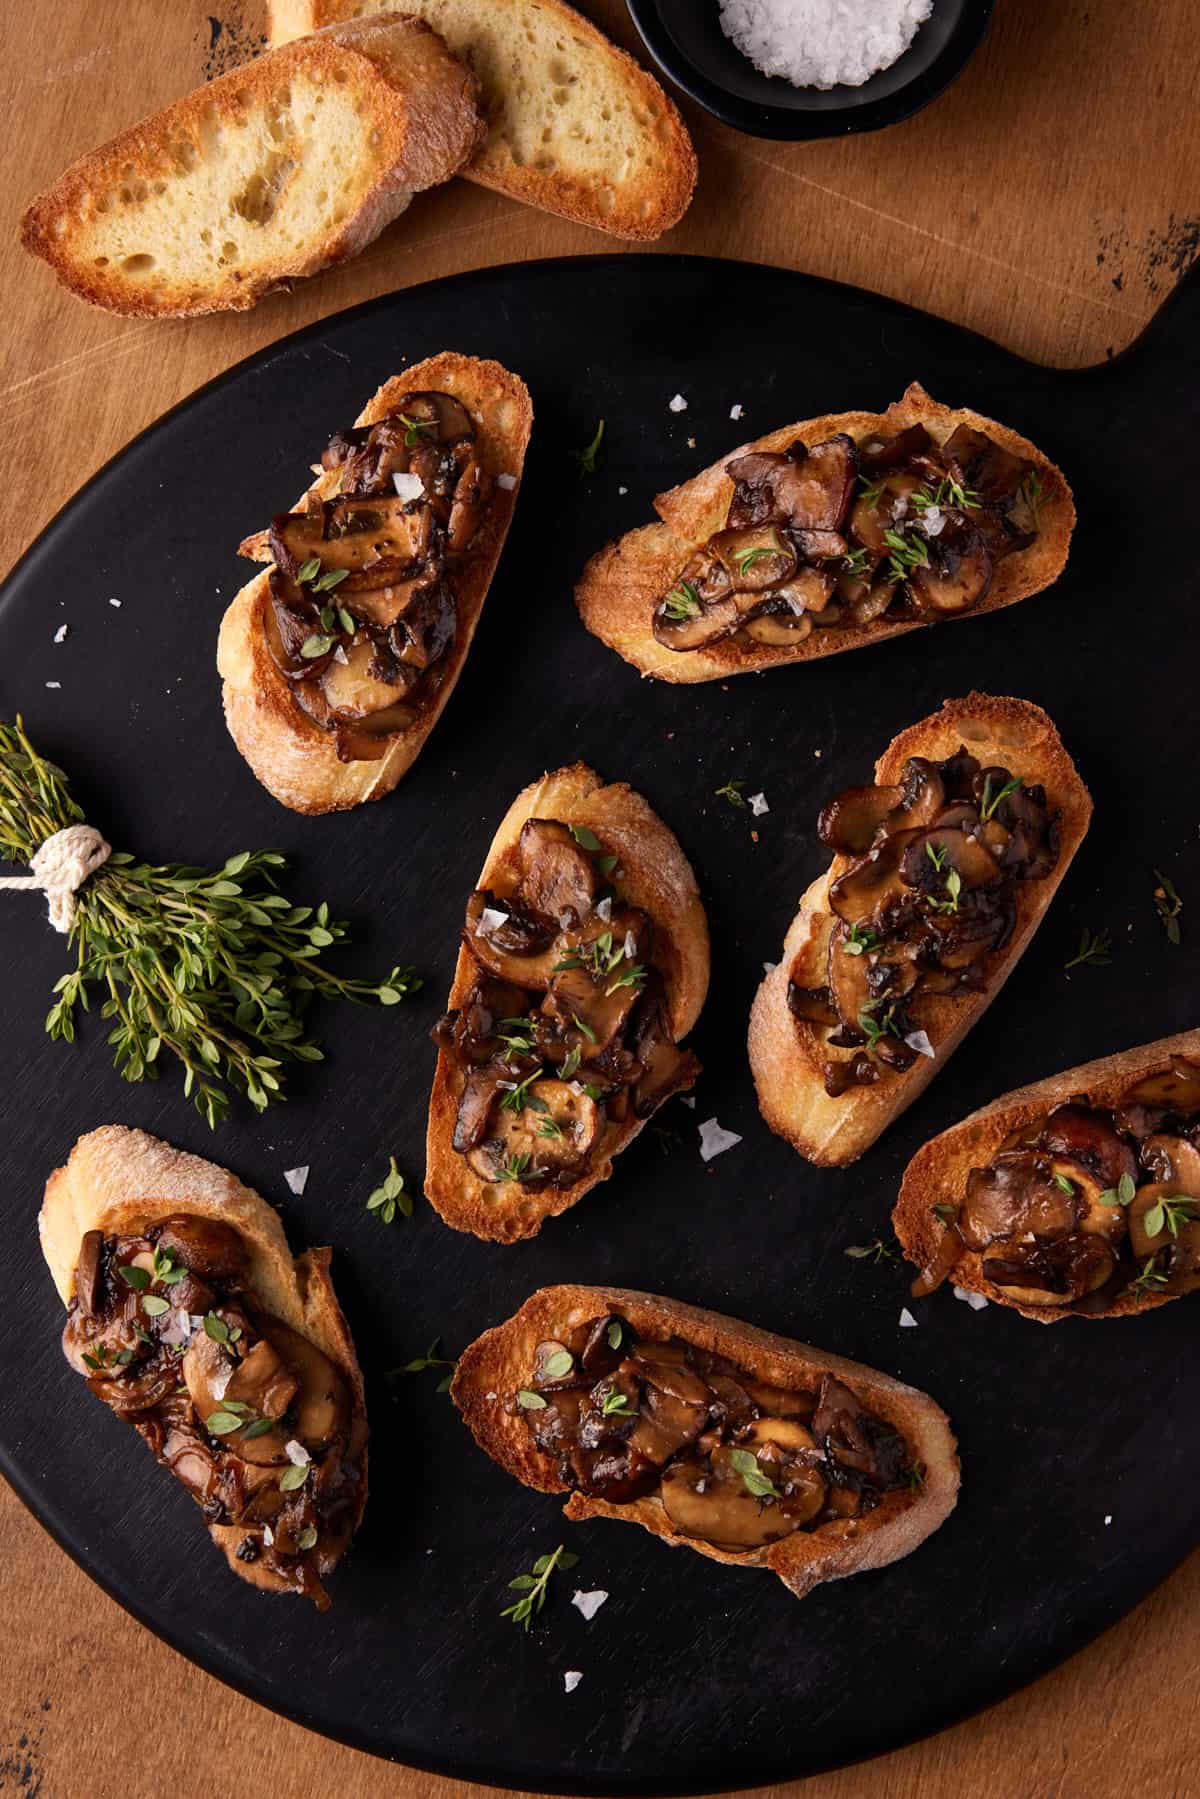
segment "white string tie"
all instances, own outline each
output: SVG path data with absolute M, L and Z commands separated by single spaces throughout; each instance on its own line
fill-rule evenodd
M 76 916 L 76 892 L 88 878 L 102 867 L 111 854 L 111 847 L 95 827 L 85 823 L 77 823 L 55 833 L 41 844 L 31 860 L 29 875 L 0 877 L 0 890 L 37 889 L 46 892 L 49 920 L 57 932 L 67 934 Z

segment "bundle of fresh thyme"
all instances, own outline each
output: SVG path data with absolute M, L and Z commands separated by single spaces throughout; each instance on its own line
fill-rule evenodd
M 330 918 L 328 906 L 294 906 L 274 885 L 286 859 L 274 851 L 245 851 L 230 858 L 220 870 L 140 863 L 127 853 L 116 853 L 79 889 L 70 936 L 76 951 L 76 968 L 59 980 L 45 1026 L 51 1038 L 74 1041 L 79 1010 L 88 1010 L 91 988 L 103 994 L 100 1016 L 113 1021 L 108 1037 L 118 1069 L 129 1082 L 157 1078 L 165 1051 L 177 1057 L 184 1067 L 184 1090 L 212 1127 L 227 1115 L 230 1089 L 241 1092 L 259 1112 L 283 1097 L 283 1061 L 319 1062 L 323 1052 L 307 1033 L 303 1015 L 312 995 L 392 1006 L 421 985 L 411 968 L 395 967 L 382 983 L 344 979 L 321 965 L 322 952 L 346 939 L 348 926 Z M 0 723 L 0 856 L 27 865 L 45 840 L 84 818 L 62 771 L 36 753 L 18 718 L 15 726 Z

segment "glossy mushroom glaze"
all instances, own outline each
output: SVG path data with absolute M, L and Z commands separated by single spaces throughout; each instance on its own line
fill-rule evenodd
M 1033 464 L 1010 453 L 980 431 L 962 423 L 940 447 L 922 424 L 889 437 L 873 433 L 859 442 L 843 433 L 809 448 L 799 439 L 782 453 L 756 451 L 734 458 L 724 469 L 735 485 L 725 526 L 689 557 L 671 588 L 655 605 L 652 633 L 665 648 L 686 653 L 728 639 L 780 647 L 797 646 L 815 629 L 862 628 L 878 619 L 930 622 L 970 610 L 988 597 L 996 562 L 1033 544 L 1039 532 L 1042 486 Z
M 396 409 L 376 424 L 337 434 L 322 455 L 322 470 L 340 472 L 338 494 L 328 500 L 310 492 L 304 510 L 275 517 L 268 536 L 274 564 L 264 628 L 269 652 L 307 718 L 331 735 L 341 761 L 380 759 L 386 751 L 388 735 L 411 727 L 441 686 L 458 627 L 453 575 L 477 532 L 492 486 L 475 453 L 475 427 L 463 404 L 444 392 L 406 394 Z
M 828 886 L 828 916 L 802 946 L 789 972 L 788 1005 L 796 1019 L 824 1032 L 830 1048 L 848 1052 L 825 1065 L 824 1085 L 831 1097 L 909 1069 L 920 1055 L 935 1055 L 923 1001 L 933 997 L 961 997 L 986 988 L 990 959 L 1009 941 L 1016 922 L 1016 893 L 1020 883 L 1046 877 L 1058 861 L 1058 830 L 1041 786 L 1027 785 L 1003 766 L 987 767 L 962 747 L 942 763 L 910 757 L 897 784 L 850 788 L 824 808 L 818 826 L 822 842 L 850 861 Z
M 264 1310 L 245 1281 L 247 1255 L 240 1235 L 223 1222 L 173 1215 L 137 1237 L 84 1234 L 63 1341 L 64 1353 L 95 1395 L 135 1428 L 158 1460 L 191 1493 L 234 1572 L 258 1587 L 302 1593 L 324 1610 L 329 1602 L 320 1578 L 332 1571 L 351 1540 L 361 1509 L 367 1428 L 346 1378 L 317 1346 Z
M 945 1230 L 933 1260 L 913 1285 L 917 1298 L 938 1287 L 971 1251 L 979 1256 L 982 1275 L 1016 1305 L 1102 1314 L 1120 1300 L 1176 1297 L 1200 1288 L 1200 1065 L 1173 1056 L 1169 1070 L 1137 1081 L 1116 1109 L 1091 1107 L 1083 1097 L 1061 1106 L 1009 1137 L 989 1165 L 971 1170 L 960 1203 L 934 1206 Z
M 453 1063 L 452 1088 L 458 1101 L 452 1147 L 486 1183 L 567 1187 L 582 1179 L 630 1120 L 648 1118 L 671 1094 L 691 1086 L 700 1070 L 696 1057 L 674 1045 L 662 975 L 655 965 L 655 930 L 648 914 L 621 899 L 619 861 L 588 827 L 532 818 L 521 829 L 514 866 L 495 888 L 476 890 L 468 902 L 463 940 L 475 970 L 469 994 L 435 1026 L 434 1039 Z
M 839 1529 L 874 1509 L 885 1491 L 920 1488 L 924 1471 L 895 1427 L 868 1411 L 846 1384 L 827 1372 L 818 1391 L 789 1390 L 763 1383 L 728 1359 L 679 1339 L 639 1338 L 625 1318 L 610 1312 L 579 1327 L 562 1339 L 538 1343 L 528 1386 L 513 1394 L 507 1404 L 523 1415 L 537 1448 L 557 1460 L 559 1477 L 568 1487 L 618 1505 L 651 1495 L 659 1498 L 675 1531 L 732 1552 L 758 1550 L 799 1530 Z

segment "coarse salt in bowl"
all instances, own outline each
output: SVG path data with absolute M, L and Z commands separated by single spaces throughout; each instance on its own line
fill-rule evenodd
M 795 86 L 827 90 L 839 85 L 862 86 L 871 76 L 891 67 L 906 51 L 932 11 L 932 0 L 720 0 L 721 26 L 726 34 L 763 74 L 782 77 Z

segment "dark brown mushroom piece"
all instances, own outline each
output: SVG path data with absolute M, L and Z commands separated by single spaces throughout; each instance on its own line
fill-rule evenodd
M 564 928 L 581 924 L 591 913 L 596 887 L 595 865 L 590 855 L 580 846 L 567 825 L 551 820 L 529 819 L 522 828 L 518 842 L 518 862 L 521 870 L 518 891 L 522 903 L 534 913 L 555 920 Z
M 414 676 L 389 658 L 381 658 L 376 644 L 371 639 L 362 639 L 324 662 L 321 679 L 324 698 L 334 720 L 356 723 L 378 714 L 403 699 L 414 684 Z
M 946 828 L 938 825 L 916 834 L 907 845 L 901 858 L 899 873 L 904 884 L 922 893 L 945 898 L 947 877 L 953 871 L 958 874 L 961 892 L 968 892 L 996 881 L 999 872 L 996 860 L 977 837 L 967 835 L 961 828 Z
M 82 1318 L 91 1318 L 99 1314 L 102 1285 L 102 1265 L 104 1246 L 104 1236 L 101 1230 L 91 1230 L 83 1234 L 74 1280 L 75 1295 Z
M 490 1183 L 507 1178 L 502 1171 L 523 1167 L 523 1177 L 555 1185 L 571 1184 L 585 1170 L 604 1125 L 604 1112 L 600 1105 L 573 1083 L 542 1077 L 523 1090 L 523 1102 L 518 1109 L 506 1109 L 501 1101 L 492 1111 L 489 1135 L 467 1155 L 468 1164 L 481 1179 Z
M 376 587 L 415 571 L 428 555 L 431 544 L 432 515 L 429 506 L 416 506 L 395 494 L 342 498 L 325 503 L 320 512 L 308 511 L 278 515 L 271 523 L 269 542 L 278 567 L 294 580 L 306 563 L 315 558 L 325 570 L 349 571 L 333 591 L 336 600 L 360 589 Z
M 937 537 L 926 540 L 929 563 L 910 568 L 906 574 L 909 588 L 920 608 L 942 613 L 965 611 L 986 598 L 990 589 L 992 574 L 992 562 L 978 533 L 970 530 L 954 536 L 947 530 Z
M 760 593 L 789 579 L 797 571 L 796 551 L 775 527 L 754 527 L 737 530 L 727 529 L 717 533 L 709 540 L 708 548 L 724 569 L 733 590 L 744 593 Z
M 594 1377 L 610 1373 L 627 1354 L 632 1343 L 632 1333 L 627 1321 L 615 1314 L 606 1314 L 594 1320 L 588 1329 L 584 1345 L 580 1355 L 580 1364 L 583 1370 Z
M 1060 1187 L 1046 1158 L 1033 1150 L 1016 1150 L 1000 1154 L 989 1166 L 970 1171 L 958 1219 L 958 1229 L 966 1246 L 979 1252 L 993 1244 L 1028 1232 L 1040 1240 L 1064 1237 L 1078 1229 L 1081 1210 L 1078 1193 Z
M 631 1097 L 634 1114 L 640 1118 L 647 1118 L 673 1095 L 693 1086 L 701 1071 L 700 1063 L 692 1051 L 679 1048 L 672 1037 L 665 1001 L 656 978 L 652 978 L 639 1005 L 632 1050 L 641 1071 L 633 1087 Z
M 503 982 L 543 992 L 552 979 L 554 964 L 559 960 L 558 947 L 559 928 L 556 920 L 547 919 L 522 907 L 515 897 L 498 895 L 488 889 L 476 891 L 468 901 L 463 938 L 483 967 Z
M 1185 1114 L 1200 1112 L 1200 1065 L 1180 1056 L 1172 1056 L 1168 1070 L 1137 1082 L 1125 1097 L 1125 1104 L 1152 1107 L 1162 1107 L 1164 1111 Z
M 965 424 L 958 426 L 942 446 L 941 456 L 962 486 L 977 493 L 984 503 L 994 505 L 1014 500 L 1034 466 L 1028 460 L 1015 456 L 983 433 Z
M 878 831 L 903 803 L 901 787 L 871 785 L 849 788 L 825 805 L 819 816 L 817 829 L 821 842 L 837 852 L 854 856 L 863 855 L 872 847 Z
M 794 648 L 806 639 L 813 631 L 813 622 L 807 613 L 797 613 L 786 607 L 781 610 L 761 613 L 750 618 L 743 627 L 743 634 L 755 642 L 771 647 Z
M 817 989 L 803 987 L 790 979 L 787 990 L 787 1005 L 790 1013 L 799 1020 L 819 1026 L 835 1027 L 839 1021 L 839 1015 L 833 1004 L 830 990 L 827 986 Z
M 1068 1156 L 1100 1178 L 1103 1188 L 1117 1188 L 1123 1178 L 1136 1181 L 1138 1170 L 1137 1159 L 1132 1149 L 1118 1134 L 1104 1114 L 1083 1106 L 1070 1104 L 1056 1108 L 1050 1115 L 1039 1137 L 1040 1146 L 1054 1153 Z
M 1200 1249 L 1200 1192 L 1192 1195 L 1182 1190 L 1177 1182 L 1169 1180 L 1140 1186 L 1128 1208 L 1128 1220 L 1130 1247 L 1135 1259 L 1140 1263 L 1186 1242 L 1193 1257 Z
M 1148 1136 L 1141 1146 L 1140 1157 L 1145 1168 L 1151 1172 L 1157 1181 L 1174 1184 L 1177 1191 L 1200 1198 L 1200 1147 L 1189 1138 L 1175 1134 L 1155 1133 Z
M 313 678 L 327 666 L 332 657 L 334 644 L 321 629 L 317 610 L 297 584 L 273 568 L 268 581 L 268 603 L 263 612 L 264 636 L 270 656 L 278 669 L 290 679 Z M 305 657 L 302 653 L 304 646 L 315 639 L 328 645 L 317 656 Z
M 782 1539 L 799 1526 L 799 1520 L 792 1520 L 775 1505 L 751 1494 L 743 1478 L 729 1460 L 728 1449 L 717 1449 L 711 1458 L 680 1456 L 664 1472 L 661 1489 L 663 1507 L 677 1533 L 732 1550 L 752 1550 Z
M 739 628 L 742 616 L 731 595 L 706 605 L 686 597 L 675 603 L 668 594 L 655 610 L 652 626 L 654 637 L 667 649 L 682 652 L 698 649 L 727 637 Z M 669 609 L 673 603 L 685 609 L 676 615 Z
M 466 1154 L 478 1147 L 486 1138 L 493 1110 L 501 1096 L 501 1082 L 507 1082 L 511 1086 L 515 1073 L 497 1062 L 467 1069 L 459 1097 L 452 1139 L 452 1147 L 457 1153 Z
M 246 1241 L 235 1228 L 218 1219 L 172 1214 L 157 1228 L 157 1248 L 194 1274 L 208 1281 L 235 1281 L 244 1275 L 247 1263 Z
M 1008 1246 L 1002 1255 L 986 1256 L 981 1265 L 983 1275 L 1016 1303 L 1034 1306 L 1062 1306 L 1081 1299 L 1107 1285 L 1117 1268 L 1116 1253 L 1109 1243 L 1095 1234 L 1078 1234 L 1048 1243 Z
M 871 437 L 859 444 L 859 461 L 861 473 L 871 477 L 903 467 L 929 449 L 932 440 L 926 428 L 920 424 L 915 424 L 890 437 Z

